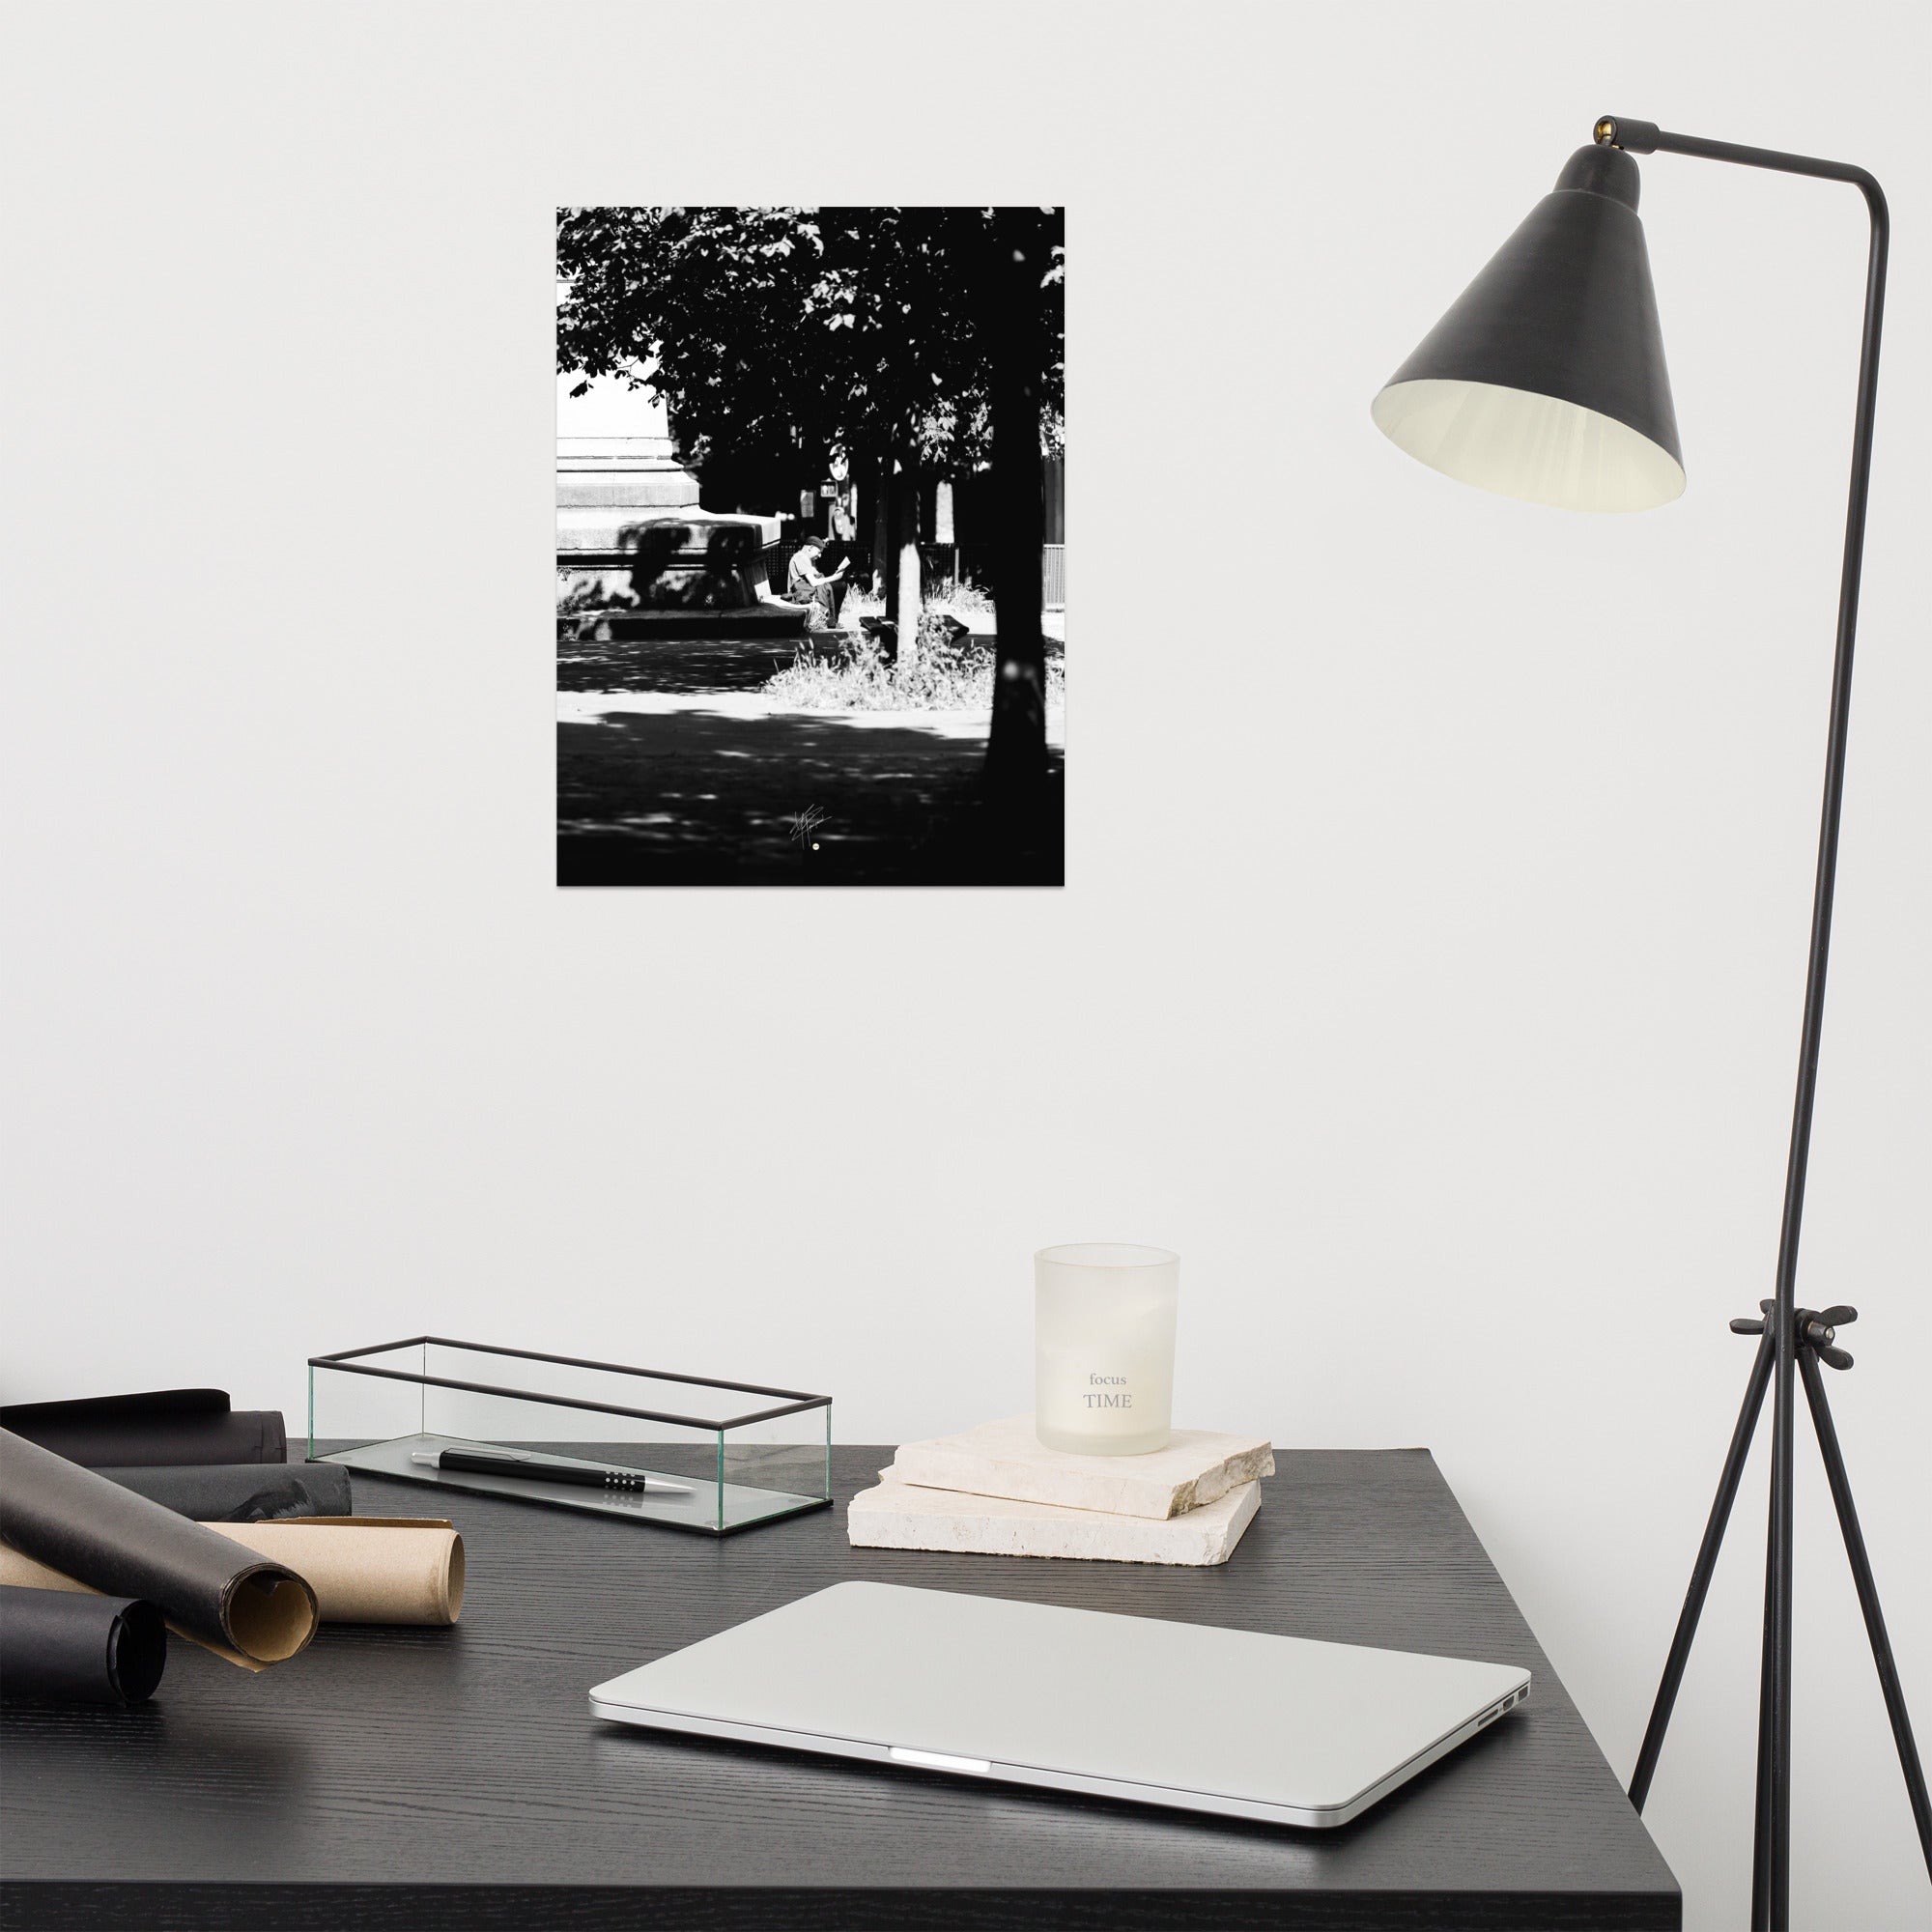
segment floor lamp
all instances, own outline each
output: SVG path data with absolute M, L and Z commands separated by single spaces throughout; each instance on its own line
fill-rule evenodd
M 1875 178 L 1856 166 L 1662 131 L 1654 124 L 1605 116 L 1544 198 L 1374 400 L 1374 421 L 1399 447 L 1446 474 L 1517 498 L 1581 510 L 1631 511 L 1659 506 L 1682 494 L 1685 478 L 1638 204 L 1638 154 L 1669 153 L 1845 183 L 1861 190 L 1870 214 L 1870 249 L 1801 1053 L 1774 1296 L 1732 1329 L 1760 1336 L 1757 1355 L 1630 1790 L 1642 1808 L 1767 1389 L 1773 1390 L 1774 1430 L 1759 1727 L 1752 1926 L 1755 1932 L 1786 1932 L 1789 1921 L 1794 1394 L 1802 1380 L 1830 1482 L 1928 1869 L 1932 1872 L 1932 1810 L 1818 1366 L 1851 1367 L 1834 1331 L 1857 1317 L 1847 1306 L 1815 1311 L 1795 1304 L 1796 1271 L 1824 1003 L 1889 239 L 1887 204 Z

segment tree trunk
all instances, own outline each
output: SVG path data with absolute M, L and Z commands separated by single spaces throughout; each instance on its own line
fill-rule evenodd
M 991 416 L 992 570 L 996 631 L 994 692 L 985 770 L 989 800 L 1020 810 L 1040 794 L 1046 776 L 1044 643 L 1041 627 L 1044 514 L 1037 343 L 1042 279 L 1050 265 L 1049 228 L 1037 209 L 1014 208 L 996 211 L 987 309 Z
M 911 668 L 918 661 L 919 632 L 923 609 L 923 575 L 920 546 L 920 476 L 916 459 L 909 454 L 900 459 L 895 480 L 897 513 L 896 551 L 892 562 L 895 576 L 897 629 L 897 661 L 901 667 Z
M 880 454 L 869 469 L 872 534 L 871 547 L 870 593 L 882 599 L 889 597 L 886 582 L 889 572 L 888 559 L 891 554 L 890 502 L 892 480 L 890 455 Z

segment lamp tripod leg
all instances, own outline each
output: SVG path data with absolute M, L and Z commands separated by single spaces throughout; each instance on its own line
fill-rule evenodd
M 1755 1360 L 1652 1711 L 1629 1788 L 1630 1803 L 1640 1812 L 1645 1804 L 1690 1651 L 1773 1370 L 1776 1342 L 1767 1325 Z
M 1795 1389 L 1797 1321 L 1787 1286 L 1780 1293 L 1778 1307 L 1766 1321 L 1778 1330 L 1778 1350 L 1773 1381 L 1772 1492 L 1771 1546 L 1767 1564 L 1766 1687 L 1770 1716 L 1765 1797 L 1767 1801 L 1767 1932 L 1790 1932 L 1789 1884 L 1792 1825 L 1791 1702 L 1793 1682 Z
M 1767 1540 L 1765 1604 L 1761 1666 L 1753 1838 L 1753 1873 L 1750 1932 L 1771 1932 L 1774 1754 L 1775 1649 L 1773 1636 L 1777 1597 L 1778 1500 L 1774 1470 Z
M 1867 1632 L 1928 1873 L 1932 1876 L 1932 1807 L 1883 1615 L 1843 1458 L 1814 1353 L 1809 1348 L 1799 1350 L 1798 1362 Z
M 1851 1357 L 1834 1347 L 1835 1325 L 1857 1319 L 1850 1307 L 1794 1310 L 1788 1323 L 1780 1324 L 1776 1303 L 1763 1302 L 1763 1321 L 1733 1321 L 1733 1332 L 1759 1334 L 1760 1344 L 1630 1786 L 1631 1803 L 1640 1812 L 1646 1801 L 1766 1396 L 1780 1366 L 1803 1384 L 1852 1571 L 1928 1873 L 1932 1875 L 1932 1805 L 1820 1369 L 1821 1357 L 1836 1369 L 1851 1368 Z M 1792 1559 L 1791 1464 L 1796 1414 L 1788 1399 L 1775 1412 L 1760 1693 L 1750 1924 L 1753 1932 L 1789 1932 L 1789 1709 Z M 1778 1363 L 1780 1325 L 1786 1336 L 1786 1364 Z

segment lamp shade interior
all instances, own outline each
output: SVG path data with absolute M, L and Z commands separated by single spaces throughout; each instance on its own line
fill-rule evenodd
M 1373 419 L 1398 447 L 1443 473 L 1497 494 L 1562 508 L 1601 512 L 1628 512 L 1659 507 L 1681 495 L 1687 483 L 1683 467 L 1669 451 L 1617 419 L 1558 397 L 1465 379 L 1428 378 L 1389 384 L 1372 405 Z
M 1371 409 L 1376 424 L 1401 448 L 1439 471 L 1495 493 L 1568 509 L 1621 513 L 1657 507 L 1683 494 L 1685 475 L 1642 226 L 1637 214 L 1639 173 L 1633 157 L 1610 146 L 1592 146 L 1573 155 L 1556 183 L 1378 393 Z

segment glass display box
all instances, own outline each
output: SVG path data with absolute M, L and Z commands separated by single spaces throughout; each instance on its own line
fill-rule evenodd
M 382 1476 L 719 1536 L 830 1504 L 831 1397 L 425 1336 L 309 1359 L 308 1458 Z

